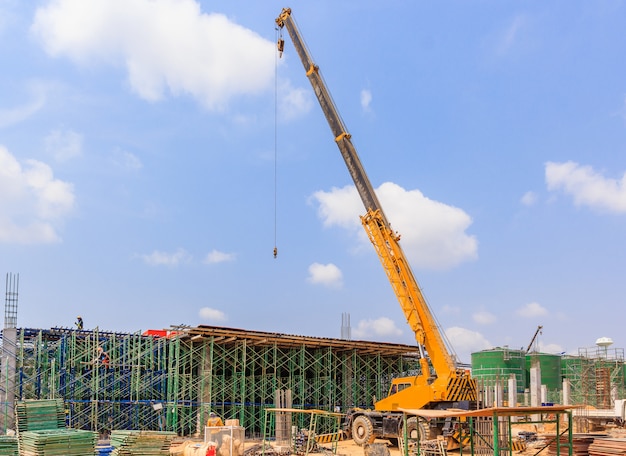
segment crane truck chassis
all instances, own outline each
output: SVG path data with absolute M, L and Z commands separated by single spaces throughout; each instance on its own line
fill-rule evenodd
M 385 438 L 396 444 L 405 433 L 410 437 L 417 437 L 417 432 L 423 437 L 428 437 L 423 425 L 414 418 L 407 422 L 407 430 L 403 429 L 403 409 L 429 409 L 468 408 L 476 402 L 477 394 L 476 382 L 466 370 L 457 367 L 411 269 L 399 242 L 401 236 L 393 231 L 366 173 L 348 132 L 321 75 L 308 50 L 292 16 L 290 8 L 284 8 L 275 21 L 280 33 L 277 46 L 280 56 L 284 52 L 283 27 L 287 30 L 328 123 L 334 138 L 365 208 L 366 212 L 361 218 L 362 224 L 375 250 L 402 309 L 408 323 L 415 335 L 419 355 L 420 371 L 417 376 L 399 378 L 393 380 L 387 397 L 376 402 L 373 410 L 354 408 L 347 411 L 343 427 L 344 432 L 360 445 L 371 443 L 377 438 Z M 450 436 L 459 435 L 459 423 L 430 421 L 430 427 L 434 427 L 436 433 Z

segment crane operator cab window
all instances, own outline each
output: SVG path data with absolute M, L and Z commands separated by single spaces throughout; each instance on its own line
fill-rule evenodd
M 395 394 L 401 391 L 410 386 L 411 386 L 411 382 L 406 382 L 408 383 L 393 383 L 390 388 L 389 395 Z

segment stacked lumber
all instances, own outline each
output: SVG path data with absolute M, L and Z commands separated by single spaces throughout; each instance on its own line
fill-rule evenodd
M 15 408 L 17 432 L 29 431 L 55 429 L 65 428 L 65 415 L 63 401 L 60 399 L 53 399 L 49 400 L 35 400 L 17 401 Z
M 73 456 L 94 455 L 96 443 L 97 445 L 98 436 L 96 432 L 73 429 L 51 429 L 47 430 L 38 430 L 21 432 L 19 441 L 21 456 Z
M 572 437 L 572 456 L 588 456 L 589 452 L 588 447 L 593 443 L 594 439 L 593 435 L 583 434 L 574 434 Z M 569 446 L 569 437 L 566 435 L 561 435 L 559 439 L 560 450 L 559 454 L 563 455 L 568 453 L 567 447 Z M 557 442 L 553 435 L 551 438 L 548 448 L 549 455 L 557 455 Z
M 596 438 L 593 443 L 589 447 L 589 456 L 626 456 L 626 439 L 622 438 Z
M 149 431 L 127 430 L 112 430 L 110 437 L 110 443 L 113 448 L 110 456 L 169 456 L 172 441 L 177 434 L 173 432 Z
M 0 455 L 15 456 L 19 456 L 18 443 L 17 436 L 0 436 Z

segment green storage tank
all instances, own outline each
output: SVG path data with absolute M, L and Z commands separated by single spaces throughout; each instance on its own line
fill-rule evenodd
M 521 350 L 514 350 L 504 347 L 472 353 L 471 355 L 472 377 L 476 378 L 479 383 L 482 381 L 488 384 L 493 384 L 497 379 L 506 382 L 511 375 L 515 376 L 517 384 L 517 393 L 523 393 L 526 387 L 525 362 L 525 353 Z
M 540 353 L 533 353 L 529 354 L 526 354 L 526 367 L 528 375 L 527 380 L 530 383 L 530 369 L 534 360 L 538 360 L 541 372 L 541 384 L 546 385 L 547 391 L 560 391 L 562 388 L 562 373 L 561 356 L 552 354 Z

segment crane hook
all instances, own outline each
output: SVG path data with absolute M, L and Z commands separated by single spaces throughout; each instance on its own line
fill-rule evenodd
M 279 52 L 279 58 L 282 58 L 282 56 L 284 48 L 284 40 L 282 37 L 278 39 L 277 44 L 277 48 Z

